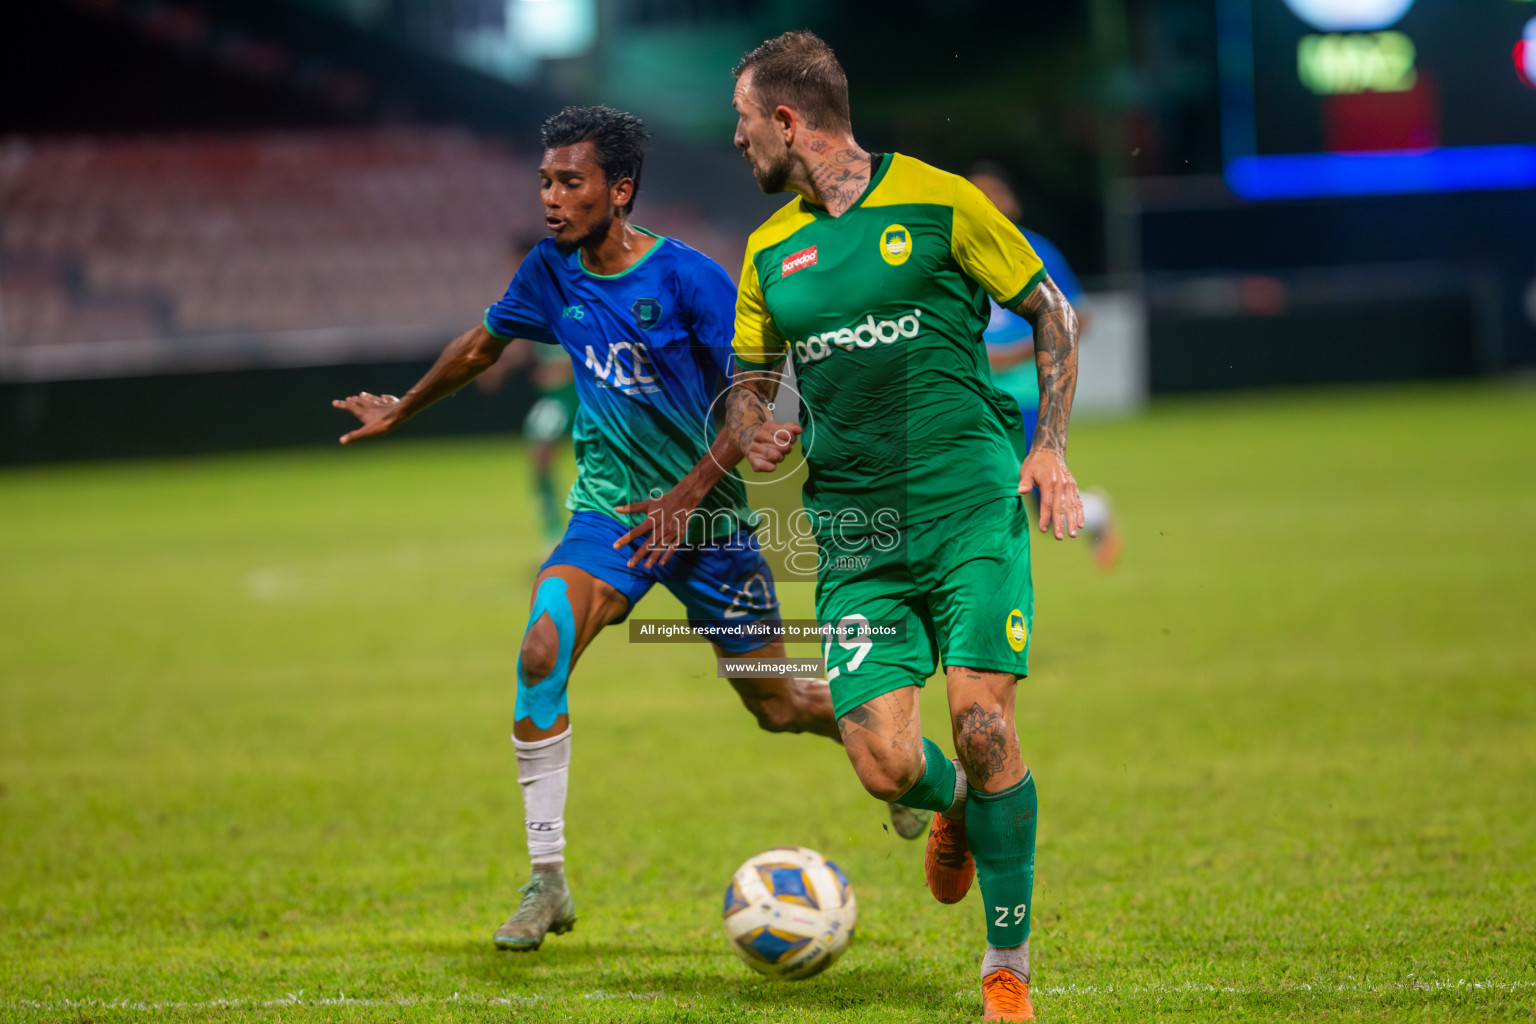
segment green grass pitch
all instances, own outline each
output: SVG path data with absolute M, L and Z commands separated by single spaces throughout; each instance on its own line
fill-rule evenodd
M 5 470 L 0 482 L 0 1019 L 63 1021 L 976 1021 L 982 916 L 976 894 L 957 908 L 932 902 L 922 884 L 921 845 L 893 837 L 832 742 L 760 733 L 696 645 L 630 646 L 620 630 L 599 638 L 571 685 L 575 746 L 567 853 L 581 921 L 532 956 L 496 952 L 489 935 L 514 906 L 527 869 L 510 733 L 515 655 L 540 557 L 520 446 L 504 440 L 428 442 L 401 437 L 364 447 L 146 463 Z M 1161 403 L 1142 418 L 1077 427 L 1072 462 L 1081 481 L 1111 490 L 1126 529 L 1122 566 L 1101 576 L 1082 547 L 1036 539 L 1037 617 L 1033 669 L 1018 698 L 1022 743 L 1042 794 L 1033 960 L 1041 1020 L 1529 1020 L 1536 1016 L 1536 391 L 1509 385 L 1323 392 Z M 815 981 L 777 986 L 752 976 L 725 946 L 718 919 L 726 879 L 747 855 L 785 842 L 817 847 L 847 868 L 863 909 L 856 942 L 838 966 Z M 940 685 L 924 698 L 927 732 L 948 748 Z M 786 585 L 786 611 L 810 615 L 810 587 Z M 658 592 L 638 614 L 676 615 L 671 598 Z

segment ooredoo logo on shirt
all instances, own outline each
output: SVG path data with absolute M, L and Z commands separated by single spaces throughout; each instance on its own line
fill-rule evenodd
M 817 263 L 817 246 L 813 245 L 810 247 L 799 251 L 784 258 L 781 267 L 781 277 L 787 277 Z

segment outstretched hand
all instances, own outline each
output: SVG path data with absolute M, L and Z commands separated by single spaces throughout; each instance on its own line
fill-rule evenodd
M 1075 537 L 1084 525 L 1084 510 L 1077 482 L 1068 469 L 1062 454 L 1052 449 L 1032 450 L 1025 459 L 1020 471 L 1019 494 L 1025 495 L 1037 487 L 1040 491 L 1039 528 L 1046 532 L 1054 523 L 1054 535 L 1059 541 L 1066 536 Z
M 745 454 L 749 465 L 758 472 L 771 472 L 784 459 L 803 429 L 799 424 L 777 422 L 769 420 L 758 425 Z
M 650 570 L 659 562 L 665 565 L 685 539 L 689 518 L 701 499 L 684 481 L 660 497 L 614 507 L 617 513 L 644 515 L 644 519 L 612 543 L 615 550 L 620 550 L 641 537 L 645 539 L 626 562 L 631 569 L 643 560 L 645 569 Z
M 392 395 L 375 395 L 364 392 L 344 399 L 332 401 L 333 407 L 351 412 L 361 421 L 362 426 L 343 435 L 340 439 L 342 445 L 389 432 L 400 422 L 397 416 L 400 399 Z

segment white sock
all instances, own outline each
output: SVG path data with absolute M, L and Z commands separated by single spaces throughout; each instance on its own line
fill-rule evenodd
M 572 732 L 569 727 L 558 736 L 532 741 L 512 739 L 516 753 L 519 783 L 522 787 L 528 852 L 536 874 L 541 866 L 558 869 L 563 866 L 564 822 L 563 817 L 567 794 Z
M 964 769 L 958 758 L 952 758 L 956 774 L 954 796 L 951 806 L 940 813 L 945 817 L 956 820 L 963 819 L 968 791 L 968 780 Z
M 1084 516 L 1084 529 L 1092 535 L 1098 535 L 1110 526 L 1111 519 L 1109 502 L 1103 494 L 1089 491 L 1081 494 Z
M 1007 968 L 1027 984 L 1030 979 L 1030 972 L 1028 954 L 1028 938 L 1020 946 L 1012 948 L 1000 948 L 988 945 L 981 967 L 981 976 L 983 980 L 998 969 Z

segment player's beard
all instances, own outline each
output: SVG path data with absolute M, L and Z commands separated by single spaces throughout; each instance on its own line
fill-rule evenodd
M 766 194 L 777 194 L 785 191 L 793 166 L 787 150 L 778 157 L 773 159 L 760 169 L 754 165 L 755 177 L 761 191 Z
M 599 217 L 589 230 L 578 238 L 572 239 L 553 238 L 557 250 L 567 256 L 574 252 L 590 241 L 599 240 L 608 233 L 616 214 L 614 210 L 610 208 L 606 215 Z

